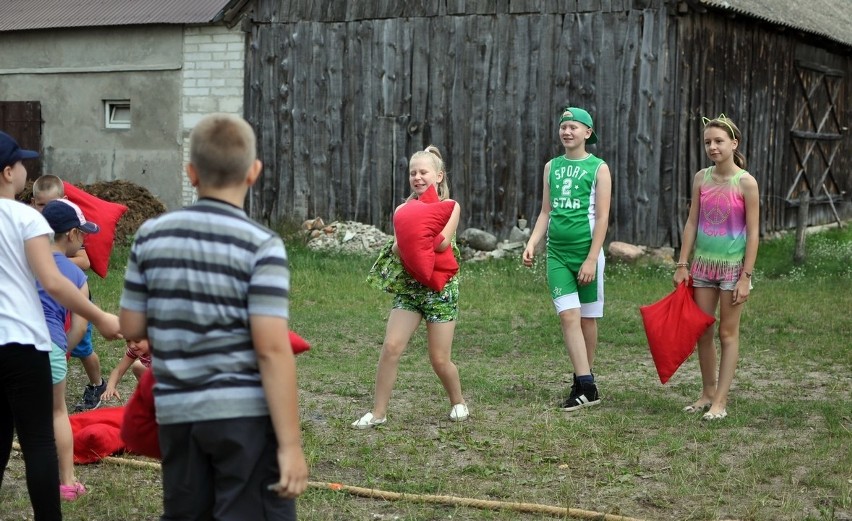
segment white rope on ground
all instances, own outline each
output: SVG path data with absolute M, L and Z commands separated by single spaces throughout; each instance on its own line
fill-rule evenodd
M 595 521 L 643 521 L 640 519 L 618 515 L 586 510 L 533 503 L 495 501 L 444 495 L 433 495 L 402 493 L 354 486 L 337 483 L 308 481 L 308 487 L 313 488 L 347 492 L 355 496 L 380 499 L 463 506 L 492 510 L 506 510 L 519 512 L 548 514 L 559 517 Z M 110 456 L 102 459 L 103 462 L 134 467 L 160 470 L 161 466 L 159 462 L 123 458 Z M 20 448 L 16 442 L 12 447 L 20 452 Z

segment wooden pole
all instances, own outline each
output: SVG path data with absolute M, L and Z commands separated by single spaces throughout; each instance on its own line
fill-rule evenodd
M 308 487 L 312 488 L 346 492 L 352 495 L 369 498 L 462 506 L 492 510 L 503 510 L 530 513 L 536 513 L 565 518 L 595 521 L 643 521 L 636 518 L 614 514 L 533 503 L 509 502 L 443 495 L 434 495 L 403 493 L 348 485 L 337 483 L 308 481 Z M 138 460 L 118 457 L 107 456 L 101 460 L 106 463 L 156 470 L 161 468 L 161 464 L 157 461 Z M 13 448 L 18 451 L 22 450 L 17 443 L 13 443 Z
M 840 218 L 833 201 L 831 194 L 829 192 L 824 182 L 823 185 L 823 189 L 826 194 L 828 198 L 829 203 L 839 228 L 843 228 L 843 224 Z
M 806 255 L 805 240 L 805 233 L 808 223 L 809 203 L 810 195 L 808 189 L 801 191 L 799 198 L 799 206 L 797 218 L 795 248 L 793 260 L 794 264 L 799 265 L 804 264 Z
M 485 500 L 455 496 L 402 493 L 347 485 L 336 483 L 309 482 L 309 487 L 322 488 L 338 491 L 344 491 L 356 496 L 389 500 L 394 500 L 462 506 L 492 510 L 504 510 L 529 513 L 536 513 L 565 518 L 595 521 L 642 521 L 639 519 L 620 515 L 533 503 L 508 502 L 492 500 Z

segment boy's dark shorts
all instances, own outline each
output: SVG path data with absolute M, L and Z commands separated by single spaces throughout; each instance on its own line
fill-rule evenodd
M 279 480 L 277 445 L 270 418 L 266 416 L 165 425 L 159 426 L 159 437 L 162 454 L 163 498 L 164 512 L 160 521 L 182 521 L 215 519 L 225 521 L 268 520 L 273 521 L 296 521 L 295 500 L 282 498 L 267 488 Z

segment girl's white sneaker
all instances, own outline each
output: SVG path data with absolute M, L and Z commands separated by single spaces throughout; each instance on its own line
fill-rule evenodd
M 453 406 L 449 414 L 449 420 L 458 422 L 467 420 L 469 417 L 469 412 L 468 408 L 465 403 L 460 403 Z
M 372 413 L 373 412 L 368 412 L 359 419 L 351 424 L 352 428 L 361 430 L 366 429 L 372 428 L 383 424 L 387 422 L 386 418 L 375 418 Z

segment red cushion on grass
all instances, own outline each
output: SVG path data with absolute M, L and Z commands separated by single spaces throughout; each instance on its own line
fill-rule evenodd
M 125 446 L 120 435 L 120 429 L 124 415 L 124 407 L 108 407 L 78 413 L 69 416 L 72 431 L 74 447 L 74 464 L 84 464 L 97 462 L 107 456 L 123 451 Z
M 67 182 L 64 182 L 65 194 L 68 199 L 78 205 L 82 211 L 85 218 L 98 225 L 100 229 L 99 233 L 88 235 L 85 240 L 85 249 L 90 261 L 92 270 L 102 278 L 107 276 L 109 261 L 114 242 L 116 226 L 119 220 L 128 209 L 125 205 L 106 201 L 88 193 Z
M 83 464 L 94 463 L 106 457 L 116 453 L 122 452 L 124 448 L 124 443 L 120 435 L 120 428 L 109 425 L 99 424 L 101 425 L 91 425 L 80 430 L 74 436 L 74 464 Z
M 693 297 L 694 289 L 690 283 L 683 282 L 671 293 L 662 299 L 650 305 L 640 307 L 640 309 L 649 346 L 661 383 L 665 384 L 694 350 L 699 337 L 715 322 L 715 317 L 709 315 L 699 308 Z
M 409 201 L 395 212 L 393 219 L 394 229 L 402 263 L 408 273 L 420 283 L 436 291 L 441 291 L 447 282 L 458 270 L 458 264 L 450 247 L 436 254 L 434 241 L 446 225 L 455 207 L 455 201 L 449 200 L 439 201 L 434 185 L 431 185 L 428 190 L 417 199 Z

